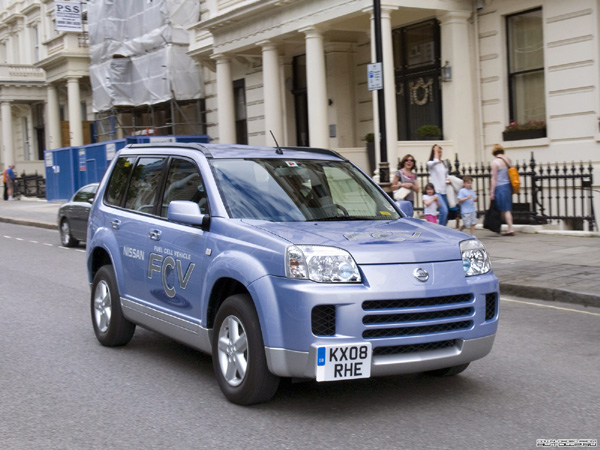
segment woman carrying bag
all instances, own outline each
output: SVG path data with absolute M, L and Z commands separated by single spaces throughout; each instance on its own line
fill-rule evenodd
M 406 200 L 412 202 L 414 205 L 414 195 L 419 192 L 419 187 L 416 175 L 413 171 L 416 164 L 414 157 L 408 153 L 401 160 L 398 165 L 398 169 L 392 181 L 391 188 L 394 192 L 394 200 Z
M 492 153 L 495 158 L 491 163 L 490 199 L 495 200 L 496 208 L 500 211 L 503 221 L 507 224 L 508 230 L 502 235 L 509 236 L 514 236 L 512 209 L 512 185 L 508 174 L 508 170 L 511 165 L 511 160 L 504 155 L 504 150 L 501 145 L 497 144 L 493 148 Z

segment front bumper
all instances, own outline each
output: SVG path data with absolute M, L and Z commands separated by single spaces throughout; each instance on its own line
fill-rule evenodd
M 384 376 L 423 372 L 465 364 L 484 357 L 491 351 L 495 339 L 495 335 L 472 339 L 457 341 L 455 345 L 444 349 L 418 352 L 401 355 L 387 355 L 373 356 L 371 368 L 371 376 Z M 313 345 L 308 353 L 274 348 L 265 348 L 268 365 L 271 371 L 278 376 L 287 377 L 316 379 L 316 353 L 317 345 Z

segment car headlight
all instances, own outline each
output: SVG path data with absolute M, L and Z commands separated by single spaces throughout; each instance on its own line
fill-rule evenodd
M 287 248 L 286 255 L 286 276 L 290 278 L 303 279 L 326 283 L 358 283 L 362 281 L 357 265 L 351 255 L 346 251 L 335 247 L 302 245 L 292 245 Z
M 491 270 L 491 265 L 489 256 L 483 244 L 479 241 L 475 239 L 471 239 L 460 242 L 460 248 L 462 256 L 463 265 L 465 276 L 471 276 L 485 274 Z

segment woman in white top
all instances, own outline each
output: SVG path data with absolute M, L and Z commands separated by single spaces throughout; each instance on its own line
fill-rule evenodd
M 434 185 L 435 191 L 439 200 L 439 208 L 438 223 L 445 226 L 447 224 L 448 212 L 448 201 L 446 195 L 446 187 L 449 182 L 448 177 L 448 170 L 445 164 L 442 160 L 442 149 L 439 145 L 435 144 L 432 148 L 429 160 L 427 163 L 427 167 L 430 175 L 430 182 Z

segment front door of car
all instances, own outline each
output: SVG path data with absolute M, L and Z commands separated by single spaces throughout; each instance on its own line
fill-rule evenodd
M 160 218 L 156 217 L 149 221 L 150 229 L 147 251 L 148 256 L 147 285 L 149 301 L 159 309 L 163 309 L 196 323 L 200 323 L 203 309 L 199 303 L 202 296 L 206 240 L 206 232 L 195 226 L 171 222 L 167 220 L 168 204 L 174 200 L 191 201 L 198 204 L 201 212 L 208 213 L 207 199 L 203 181 L 197 166 L 193 161 L 182 158 L 171 158 L 159 211 Z

